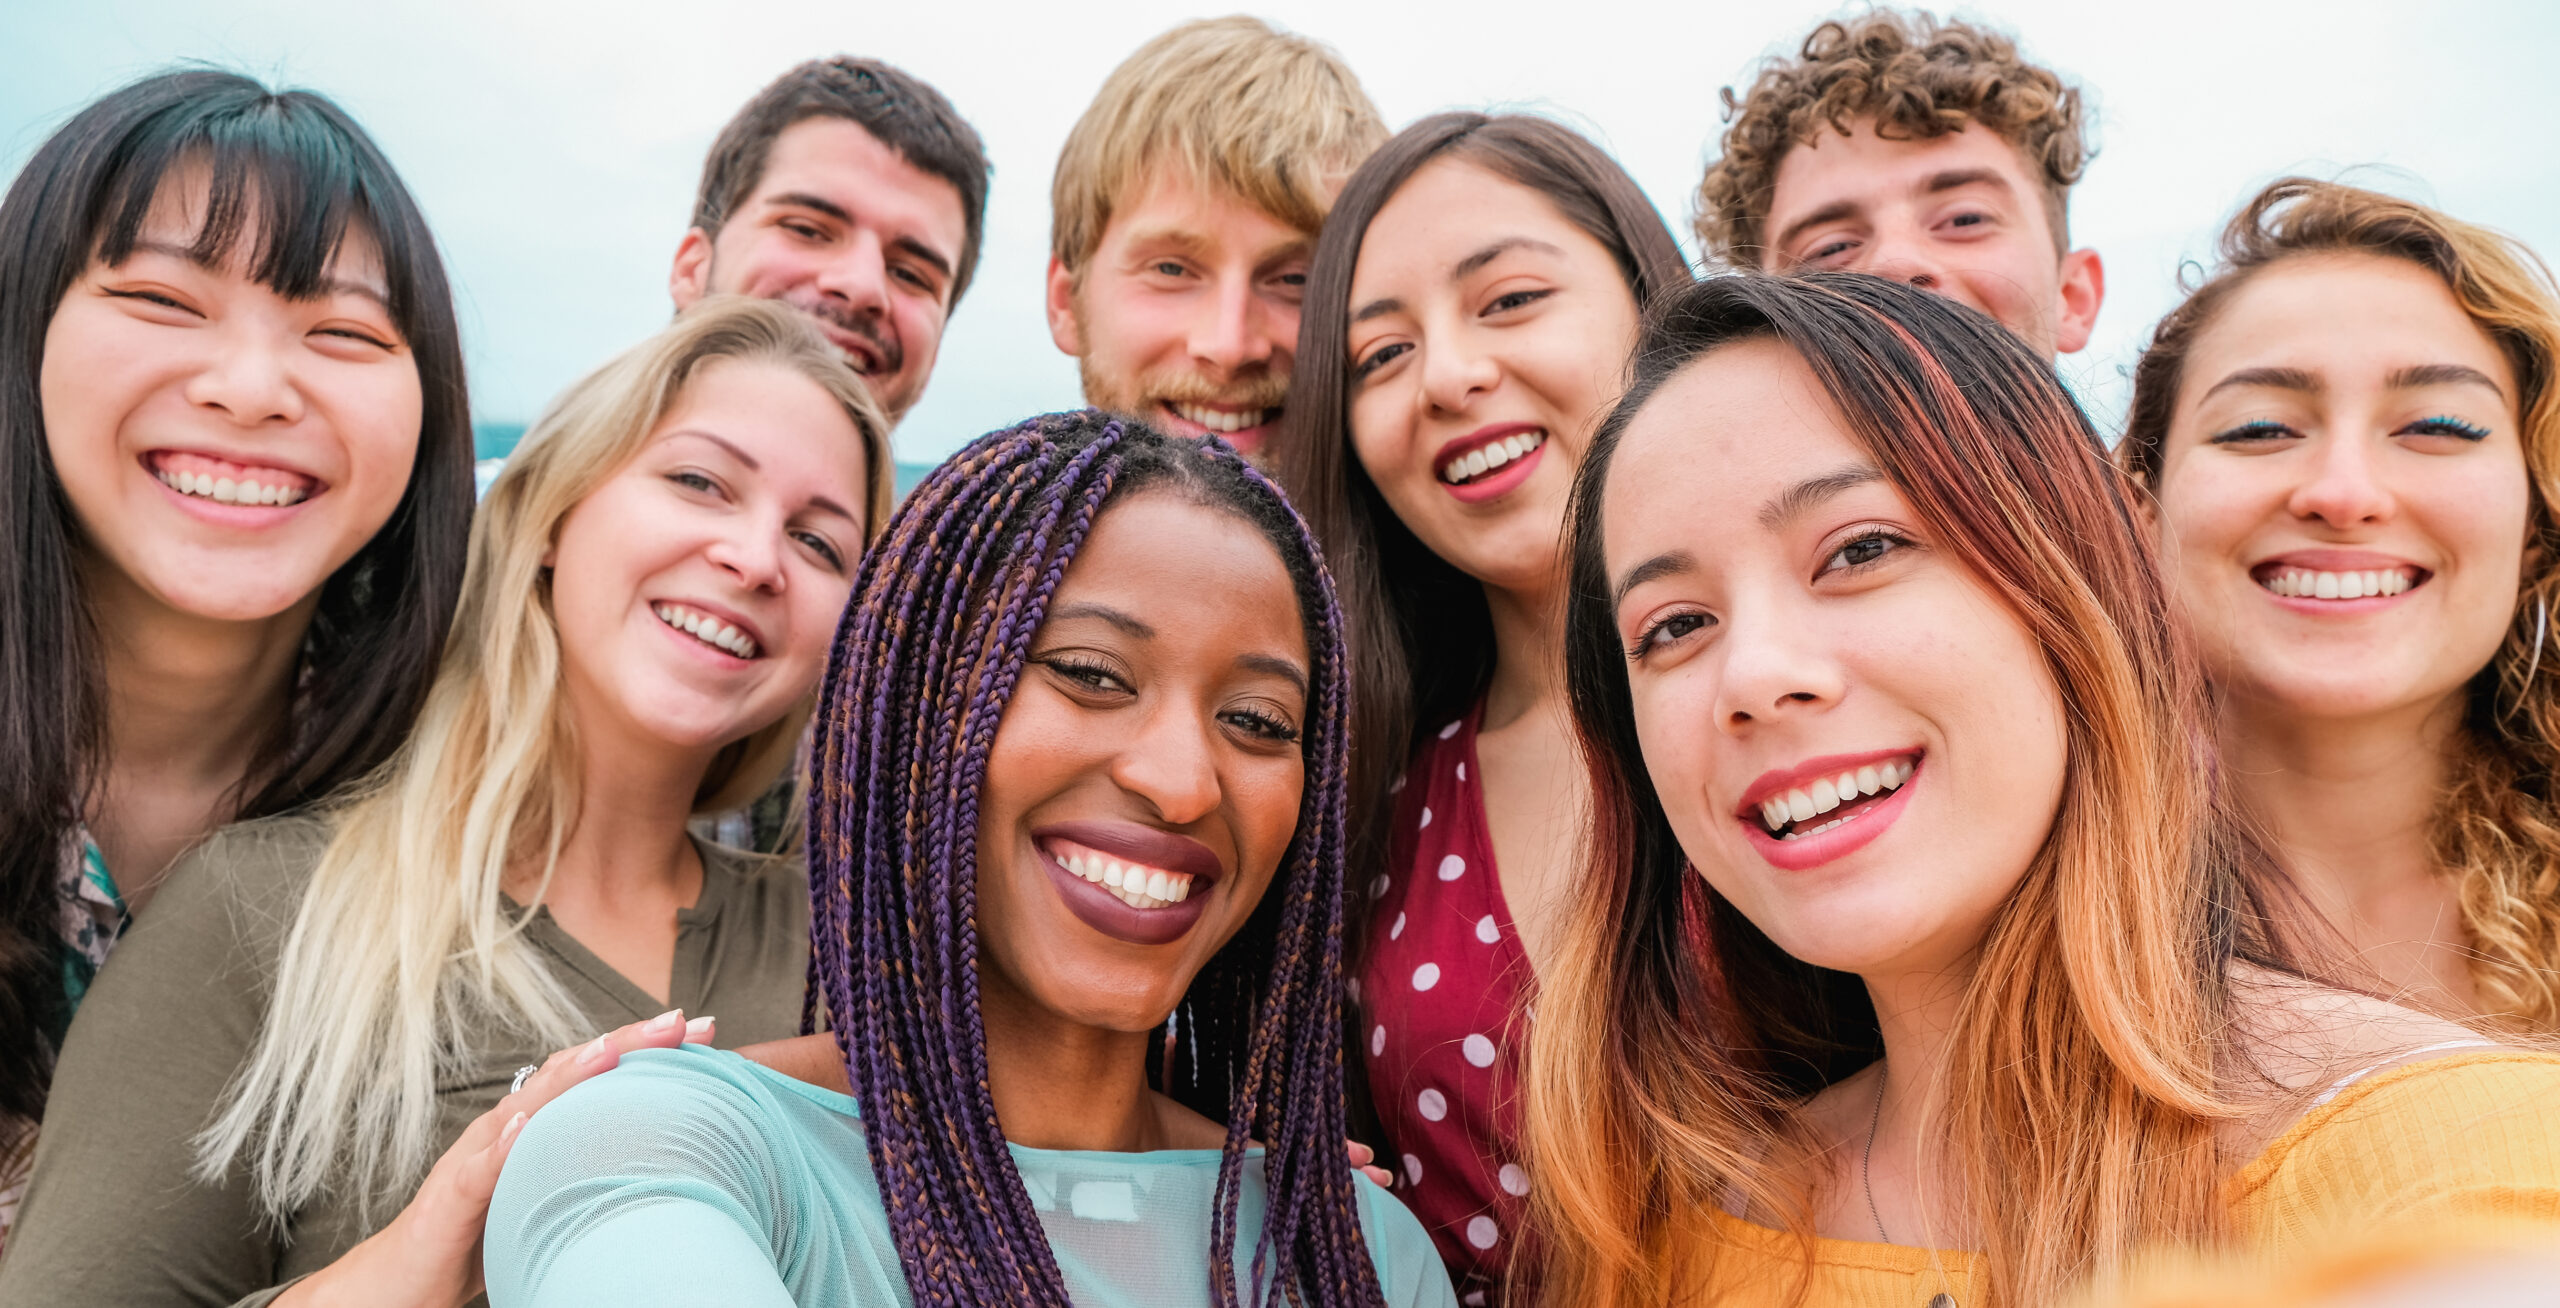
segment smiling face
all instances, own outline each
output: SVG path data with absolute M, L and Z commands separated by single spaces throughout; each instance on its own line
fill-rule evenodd
M 1601 515 L 1605 560 L 1644 762 L 1683 850 L 1708 881 L 1785 951 L 1813 965 L 1869 975 L 1962 967 L 2050 834 L 2062 793 L 2066 749 L 2060 697 L 2040 651 L 2022 623 L 1965 564 L 1933 543 L 1910 505 L 1850 434 L 1800 358 L 1774 339 L 1725 345 L 1671 377 L 1632 421 L 1610 467 Z
M 1158 168 L 1134 192 L 1134 202 L 1114 212 L 1095 252 L 1078 271 L 1052 258 L 1048 276 L 1048 316 L 1059 349 L 1078 358 L 1085 400 L 1098 409 L 1140 418 L 1168 433 L 1196 438 L 1216 433 L 1247 455 L 1255 455 L 1278 419 L 1291 373 L 1312 238 L 1230 192 L 1203 185 L 1172 169 Z
M 1601 415 L 1620 392 L 1639 323 L 1634 296 L 1610 251 L 1537 192 L 1461 159 L 1444 158 L 1419 168 L 1378 212 L 1363 239 L 1350 293 L 1351 429 L 1358 460 L 1397 516 L 1433 553 L 1487 585 L 1524 590 L 1546 584 L 1555 567 L 1565 503 L 1578 462 Z
M 636 455 L 574 507 L 557 528 L 550 583 L 567 697 L 588 748 L 669 749 L 707 754 L 780 719 L 816 685 L 863 546 L 866 469 L 862 436 L 845 409 L 817 383 L 779 364 L 720 358 L 699 368 Z
M 1872 120 L 1861 120 L 1848 135 L 1827 131 L 1787 151 L 1780 162 L 1764 230 L 1771 234 L 1765 264 L 1772 272 L 1820 269 L 1864 272 L 1905 281 L 1988 314 L 2046 357 L 2085 347 L 2103 298 L 2103 266 L 2091 250 L 2061 253 L 2043 189 L 2017 150 L 1991 131 L 1970 127 L 1932 138 L 1888 139 L 1877 136 Z
M 963 201 L 952 183 L 919 169 L 859 124 L 833 116 L 796 122 L 773 139 L 762 178 L 713 236 L 690 229 L 676 254 L 670 289 L 679 312 L 707 294 L 732 293 L 783 301 L 811 316 L 865 381 L 893 422 L 921 399 L 952 304 L 954 277 L 967 235 Z
M 161 190 L 130 257 L 115 268 L 93 263 L 64 294 L 47 331 L 39 382 L 48 447 L 87 546 L 106 565 L 99 580 L 174 611 L 224 621 L 263 621 L 303 604 L 387 522 L 408 486 L 420 439 L 423 400 L 417 365 L 386 307 L 386 281 L 371 236 L 351 226 L 319 295 L 289 300 L 246 275 L 243 252 L 258 249 L 259 233 L 244 230 L 227 261 L 207 267 L 188 255 L 202 224 L 208 178 L 180 169 Z
M 1167 492 L 1142 491 L 1103 514 L 1058 586 L 992 745 L 978 820 L 978 913 L 981 997 L 991 1021 L 1058 1022 L 1125 1033 L 1160 1027 L 1202 968 L 1245 923 L 1269 886 L 1298 825 L 1309 659 L 1298 599 L 1280 555 L 1260 530 L 1231 513 Z
M 2431 272 L 2403 261 L 2367 255 L 2297 257 L 2252 276 L 2193 342 L 2163 452 L 2157 499 L 2180 598 L 2218 681 L 2235 694 L 2308 717 L 2350 717 L 2447 702 L 2490 660 L 2504 639 L 2521 582 L 2532 494 L 2519 435 L 2515 381 L 2506 358 Z

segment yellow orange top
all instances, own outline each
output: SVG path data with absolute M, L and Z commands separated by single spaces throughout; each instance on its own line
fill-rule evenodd
M 2510 1051 L 2486 1051 L 2429 1059 L 2355 1079 L 2312 1108 L 2225 1183 L 2233 1244 L 2250 1256 L 2268 1258 L 2327 1248 L 2361 1227 L 2387 1228 L 2401 1235 L 2429 1224 L 2544 1225 L 2560 1236 L 2560 1056 Z M 1974 1253 L 1825 1238 L 1812 1240 L 1810 1268 L 1802 1262 L 1805 1245 L 1787 1233 L 1719 1213 L 1714 1226 L 1722 1242 L 1699 1304 L 1781 1303 L 1800 1277 L 1809 1278 L 1803 1303 L 1828 1308 L 1933 1308 L 1969 1308 L 1983 1272 Z

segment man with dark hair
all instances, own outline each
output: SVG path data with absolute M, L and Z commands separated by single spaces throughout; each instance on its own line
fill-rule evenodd
M 1976 24 L 1883 8 L 1817 26 L 1793 57 L 1764 64 L 1747 94 L 1722 93 L 1730 126 L 1699 187 L 1696 231 L 1706 252 L 1735 266 L 1768 270 L 1845 269 L 1890 276 L 1987 312 L 2048 358 L 2084 347 L 2104 296 L 2103 267 L 2095 251 L 2070 246 L 2066 202 L 2090 155 L 2080 92 L 2048 69 L 2024 59 L 2011 37 Z
M 887 63 L 841 55 L 798 65 L 757 94 L 719 134 L 706 160 L 692 222 L 675 255 L 669 288 L 679 312 L 707 294 L 738 293 L 784 301 L 812 316 L 868 384 L 894 422 L 922 396 L 948 315 L 973 276 L 980 250 L 990 167 L 979 135 L 937 90 Z

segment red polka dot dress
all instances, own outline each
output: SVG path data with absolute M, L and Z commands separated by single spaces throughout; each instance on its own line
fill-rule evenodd
M 1500 892 L 1474 751 L 1481 705 L 1427 737 L 1400 784 L 1389 871 L 1368 885 L 1370 919 L 1366 956 L 1354 988 L 1365 1030 L 1363 1054 L 1370 1092 L 1396 1157 L 1381 1160 L 1399 1171 L 1397 1193 L 1433 1235 L 1464 1305 L 1501 1305 L 1530 1185 L 1516 1152 L 1516 1069 L 1526 1031 L 1524 1012 L 1533 978 Z

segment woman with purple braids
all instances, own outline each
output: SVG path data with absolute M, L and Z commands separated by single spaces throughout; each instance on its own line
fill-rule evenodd
M 812 746 L 812 1023 L 833 1030 L 850 1097 L 702 1046 L 635 1054 L 535 1117 L 511 1152 L 487 1226 L 486 1271 L 494 1305 L 991 1305 L 1453 1305 L 1454 1295 L 1420 1224 L 1345 1162 L 1339 1032 L 1347 680 L 1332 586 L 1304 526 L 1280 494 L 1221 443 L 1194 444 L 1090 412 L 1040 417 L 972 444 L 911 495 L 866 563 L 832 658 Z

